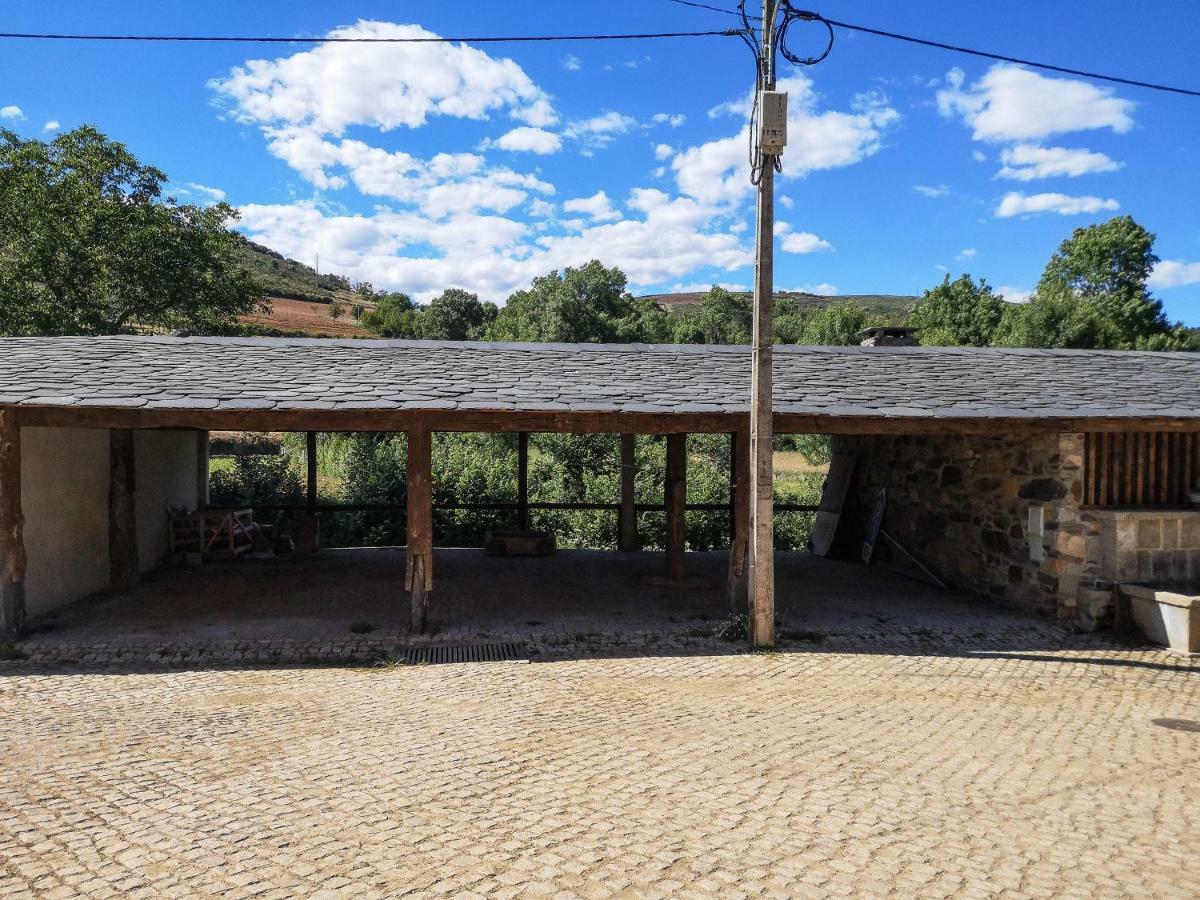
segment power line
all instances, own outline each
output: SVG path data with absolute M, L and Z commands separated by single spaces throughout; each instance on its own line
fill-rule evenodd
M 1200 97 L 1200 90 L 1195 90 L 1072 68 L 955 45 L 843 22 L 816 17 L 832 26 L 906 42 L 994 60 L 1013 63 L 1055 72 L 1079 76 L 1097 80 L 1196 97 Z
M 119 42 L 239 43 L 292 43 L 315 44 L 338 43 L 354 44 L 363 43 L 387 44 L 456 43 L 498 43 L 634 40 L 709 37 L 718 36 L 727 37 L 738 36 L 738 31 L 733 28 L 719 31 L 704 31 L 615 34 L 519 36 L 427 37 L 307 37 L 156 35 L 0 32 L 0 39 L 56 41 Z
M 814 12 L 795 10 L 789 3 L 785 3 L 785 10 L 790 10 L 799 19 L 822 23 L 829 27 L 864 33 L 895 40 L 1003 62 L 1023 65 L 1033 68 L 1113 83 L 1187 96 L 1200 97 L 1200 90 L 1196 90 L 1069 67 L 967 47 L 831 19 Z M 680 5 L 741 17 L 740 11 L 687 0 L 667 0 Z M 762 17 L 745 14 L 745 18 L 758 20 Z

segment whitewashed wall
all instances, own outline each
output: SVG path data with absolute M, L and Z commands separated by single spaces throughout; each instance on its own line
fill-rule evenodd
M 109 438 L 108 430 L 28 427 L 21 429 L 22 455 L 22 504 L 25 520 L 27 614 L 31 618 L 109 587 L 108 530 Z M 139 562 L 144 572 L 161 565 L 168 550 L 166 510 L 168 505 L 196 508 L 198 442 L 194 432 L 176 431 L 137 432 L 135 439 Z

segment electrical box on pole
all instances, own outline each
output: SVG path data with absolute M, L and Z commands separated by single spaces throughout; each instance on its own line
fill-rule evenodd
M 782 154 L 787 142 L 787 92 L 764 90 L 759 93 L 760 121 L 759 143 L 761 154 L 768 156 L 777 156 Z

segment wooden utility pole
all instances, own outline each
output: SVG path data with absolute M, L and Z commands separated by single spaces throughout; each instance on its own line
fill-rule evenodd
M 306 434 L 306 511 L 309 516 L 316 516 L 318 509 L 318 470 L 317 433 L 309 430 Z
M 749 604 L 751 612 L 749 629 L 752 646 L 771 647 L 775 642 L 774 611 L 773 484 L 773 410 L 772 387 L 773 365 L 773 196 L 775 165 L 779 150 L 759 145 L 754 162 L 758 172 L 756 275 L 754 296 L 751 419 L 750 424 L 751 464 L 749 548 L 750 564 Z M 765 122 L 767 114 L 764 92 L 774 91 L 775 24 L 778 0 L 763 0 L 762 39 L 757 101 L 760 119 Z M 761 140 L 761 133 L 751 136 L 757 142 Z

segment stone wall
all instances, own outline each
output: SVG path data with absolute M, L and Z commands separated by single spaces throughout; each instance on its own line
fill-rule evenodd
M 1089 630 L 1110 623 L 1114 607 L 1113 585 L 1123 581 L 1175 581 L 1200 579 L 1200 510 L 1094 509 L 1083 506 L 1083 435 L 1071 433 L 1016 436 L 838 436 L 834 441 L 835 452 L 854 453 L 858 462 L 843 529 L 855 553 L 880 487 L 889 495 L 884 529 L 949 585 L 1067 622 Z M 887 541 L 878 542 L 877 551 L 888 554 Z

